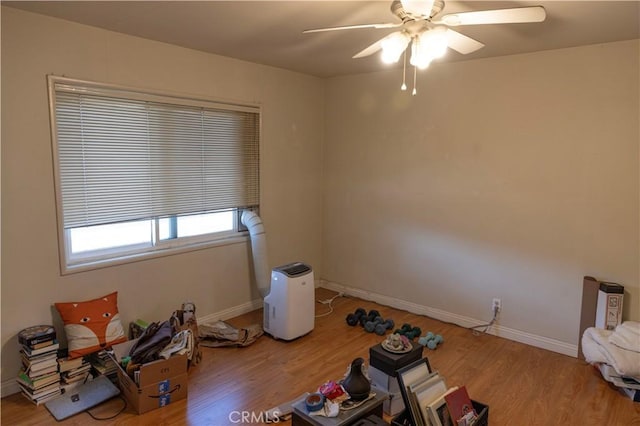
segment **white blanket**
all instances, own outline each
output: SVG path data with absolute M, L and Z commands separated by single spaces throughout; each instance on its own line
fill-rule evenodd
M 599 363 L 606 363 L 612 366 L 619 375 L 640 379 L 640 352 L 624 349 L 609 342 L 609 337 L 615 332 L 592 327 L 585 330 L 582 339 L 582 350 L 585 356 L 586 361 L 592 364 Z
M 609 336 L 609 342 L 623 349 L 638 352 L 640 352 L 640 322 L 626 321 L 616 327 L 615 331 Z

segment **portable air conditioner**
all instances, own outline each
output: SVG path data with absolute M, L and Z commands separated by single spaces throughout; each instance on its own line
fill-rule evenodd
M 313 330 L 315 317 L 315 302 L 314 279 L 312 268 L 308 265 L 301 262 L 297 262 L 273 268 L 271 275 L 271 285 L 269 294 L 264 298 L 264 318 L 263 327 L 265 332 L 278 339 L 291 340 L 306 334 Z

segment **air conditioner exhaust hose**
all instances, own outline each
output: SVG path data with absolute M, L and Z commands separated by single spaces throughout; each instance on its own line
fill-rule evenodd
M 248 229 L 251 241 L 251 250 L 252 254 L 254 271 L 257 285 L 260 294 L 264 297 L 270 293 L 270 271 L 267 256 L 266 236 L 263 224 L 261 218 L 252 211 L 246 210 L 241 214 L 241 221 Z

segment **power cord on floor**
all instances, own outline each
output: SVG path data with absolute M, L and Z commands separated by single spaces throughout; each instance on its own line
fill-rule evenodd
M 487 332 L 488 328 L 494 324 L 497 318 L 499 310 L 497 306 L 494 306 L 493 312 L 493 317 L 489 323 L 475 326 L 468 328 L 472 331 L 473 335 L 478 336 Z M 484 329 L 480 331 L 480 330 L 477 329 L 484 327 Z
M 316 318 L 322 317 L 330 315 L 333 311 L 333 307 L 332 304 L 335 299 L 339 297 L 343 297 L 344 293 L 340 292 L 333 297 L 329 299 L 322 300 L 318 300 L 317 302 L 322 304 L 329 305 L 329 311 L 325 313 L 318 315 L 314 316 Z
M 123 405 L 121 409 L 116 413 L 115 414 L 108 417 L 97 417 L 88 409 L 84 411 L 89 414 L 94 420 L 110 420 L 116 417 L 122 413 L 127 407 L 127 402 L 125 398 L 121 395 L 117 396 L 123 401 Z

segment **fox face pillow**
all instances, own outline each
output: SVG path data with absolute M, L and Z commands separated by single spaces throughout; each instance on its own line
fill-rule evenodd
M 64 328 L 68 343 L 69 357 L 74 358 L 88 354 L 127 340 L 121 323 L 117 306 L 117 291 L 100 298 L 82 302 L 76 302 L 54 303 L 64 323 Z

